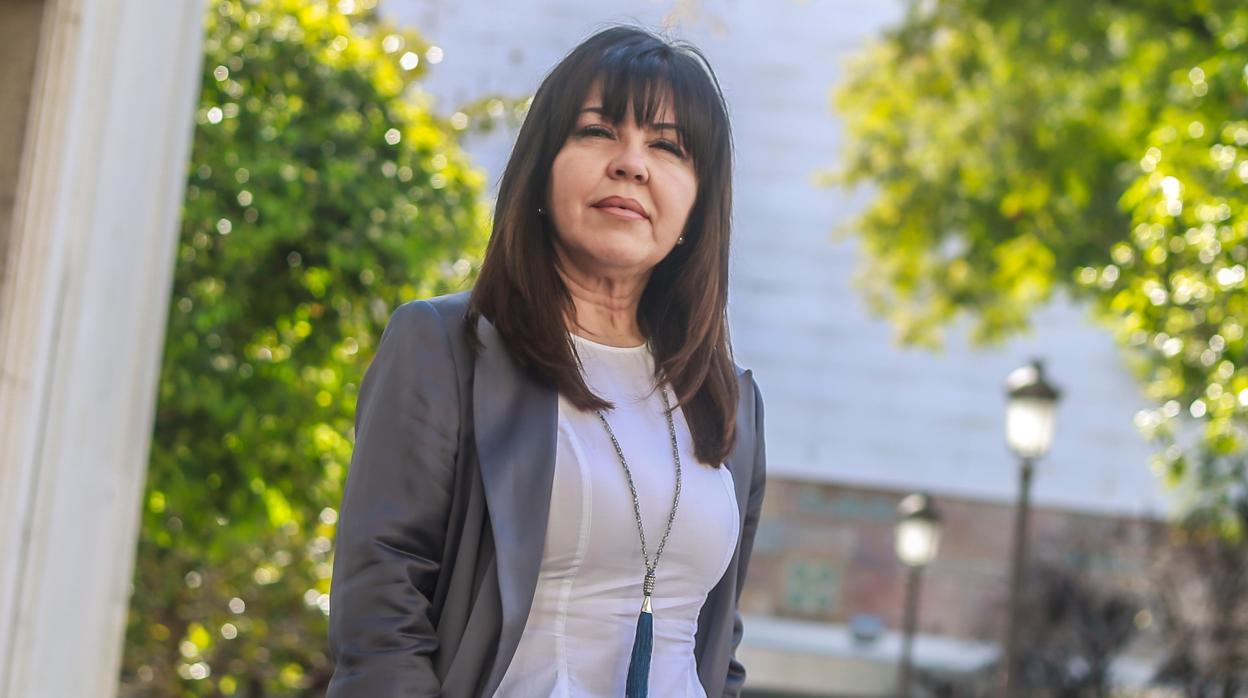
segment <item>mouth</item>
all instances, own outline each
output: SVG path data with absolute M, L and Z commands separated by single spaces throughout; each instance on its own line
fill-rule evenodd
M 634 199 L 615 195 L 611 195 L 598 200 L 592 207 L 625 219 L 632 220 L 648 219 L 649 215 L 640 202 Z
M 594 209 L 611 216 L 626 220 L 646 220 L 645 216 L 633 210 L 617 206 L 593 206 Z

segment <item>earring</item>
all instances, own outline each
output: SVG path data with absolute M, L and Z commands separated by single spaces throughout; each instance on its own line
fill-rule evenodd
M 537 212 L 539 216 L 544 214 L 543 208 L 539 206 L 538 208 L 537 206 Z
M 676 244 L 682 244 L 686 241 L 683 235 L 682 235 L 680 236 L 679 236 L 676 242 Z

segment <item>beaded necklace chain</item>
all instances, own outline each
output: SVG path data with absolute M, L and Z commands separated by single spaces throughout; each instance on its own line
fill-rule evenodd
M 681 465 L 672 412 L 665 388 L 660 387 L 670 437 L 676 476 L 676 482 L 672 505 L 663 534 L 653 560 L 649 558 L 637 491 L 628 465 L 620 445 L 601 410 L 595 411 L 608 434 L 623 468 L 632 498 L 634 511 L 646 573 L 643 582 L 643 598 L 629 670 L 625 696 L 629 698 L 642 698 L 646 697 L 652 642 L 652 607 L 651 600 L 656 580 L 655 573 L 674 521 L 678 507 L 681 489 Z

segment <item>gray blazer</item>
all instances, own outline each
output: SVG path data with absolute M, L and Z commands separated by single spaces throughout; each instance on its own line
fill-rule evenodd
M 404 304 L 392 316 L 362 383 L 357 405 L 355 446 L 340 512 L 332 581 L 329 641 L 336 668 L 327 692 L 330 698 L 441 696 L 460 698 L 493 695 L 518 646 L 535 590 L 546 531 L 556 451 L 557 393 L 519 370 L 492 324 L 482 317 L 477 329 L 484 347 L 474 365 L 463 331 L 468 292 Z M 743 631 L 737 604 L 745 576 L 764 493 L 763 404 L 750 371 L 737 368 L 740 385 L 736 444 L 726 464 L 733 475 L 742 523 L 738 548 L 724 575 L 707 596 L 698 619 L 695 650 L 699 678 L 708 696 L 737 696 L 746 672 L 734 655 Z

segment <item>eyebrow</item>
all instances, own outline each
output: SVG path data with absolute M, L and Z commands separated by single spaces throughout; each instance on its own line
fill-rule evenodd
M 653 123 L 651 126 L 657 130 L 671 130 L 679 132 L 679 129 L 677 124 L 669 122 Z M 601 116 L 605 116 L 604 109 L 601 107 L 590 107 L 580 110 L 579 114 L 589 112 L 595 113 Z

